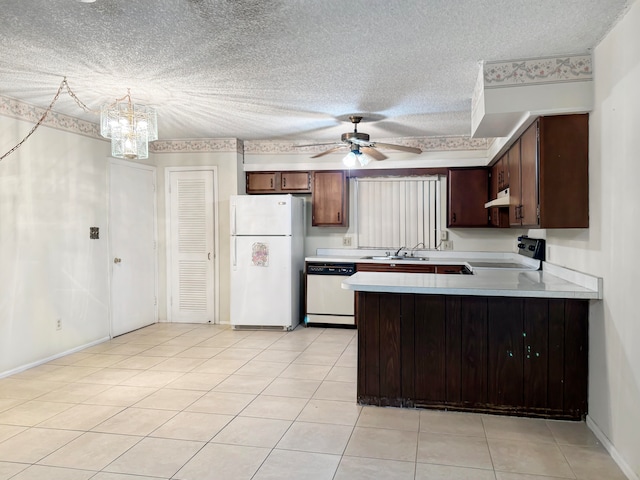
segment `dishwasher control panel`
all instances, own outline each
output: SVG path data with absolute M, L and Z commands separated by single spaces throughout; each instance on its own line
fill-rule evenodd
M 355 273 L 355 264 L 351 263 L 307 263 L 307 275 L 319 275 L 350 276 Z

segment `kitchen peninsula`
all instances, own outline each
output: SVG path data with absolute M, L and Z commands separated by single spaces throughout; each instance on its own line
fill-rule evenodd
M 589 301 L 601 298 L 600 279 L 545 263 L 542 271 L 516 271 L 505 269 L 475 269 L 472 275 L 409 274 L 382 272 L 360 272 L 342 281 L 342 287 L 356 292 L 356 320 L 358 331 L 358 403 L 372 405 L 409 407 L 424 407 L 570 419 L 582 419 L 587 412 L 588 323 Z

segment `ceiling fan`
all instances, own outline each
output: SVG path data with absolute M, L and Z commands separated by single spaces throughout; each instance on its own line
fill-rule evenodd
M 366 154 L 367 156 L 376 160 L 386 160 L 388 157 L 376 149 L 379 148 L 384 148 L 419 154 L 423 151 L 419 148 L 393 144 L 377 142 L 371 142 L 368 134 L 362 132 L 358 132 L 357 127 L 363 117 L 354 115 L 348 117 L 354 126 L 353 132 L 344 133 L 341 137 L 341 143 L 330 143 L 303 145 L 296 145 L 300 147 L 326 145 L 335 145 L 334 147 L 313 156 L 310 158 L 317 158 L 337 151 L 342 149 L 349 148 L 350 152 L 344 160 L 344 162 L 347 166 L 351 166 L 355 164 L 356 160 L 359 160 L 361 165 L 365 165 L 369 163 L 369 159 L 361 154 Z

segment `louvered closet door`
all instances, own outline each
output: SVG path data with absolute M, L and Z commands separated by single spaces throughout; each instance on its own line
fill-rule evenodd
M 214 179 L 212 171 L 170 172 L 171 254 L 171 289 L 169 301 L 171 308 L 171 321 L 197 323 L 214 322 L 214 215 L 213 192 Z

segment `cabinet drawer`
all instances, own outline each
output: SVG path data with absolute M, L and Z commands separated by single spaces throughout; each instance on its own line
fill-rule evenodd
M 438 265 L 440 266 L 435 266 L 435 272 L 438 274 L 461 274 L 463 267 L 462 265 Z
M 436 267 L 432 265 L 401 264 L 395 263 L 386 263 L 382 264 L 370 263 L 360 263 L 356 265 L 356 271 L 375 272 L 385 272 L 408 273 L 436 273 Z

